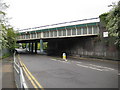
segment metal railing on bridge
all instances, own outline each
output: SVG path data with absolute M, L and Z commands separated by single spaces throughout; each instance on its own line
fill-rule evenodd
M 56 24 L 48 25 L 44 27 L 42 27 L 36 30 L 35 28 L 32 28 L 32 31 L 27 31 L 19 32 L 18 35 L 18 40 L 25 40 L 36 39 L 53 38 L 57 38 L 72 37 L 76 37 L 85 36 L 98 35 L 99 33 L 99 21 L 94 22 L 90 22 L 90 20 L 97 19 L 99 18 L 93 18 L 91 19 L 86 19 L 68 22 L 60 23 Z M 89 22 L 79 23 L 78 22 L 82 21 L 86 21 L 89 20 Z M 66 25 L 67 24 L 65 23 L 69 23 L 72 25 Z M 74 22 L 76 23 L 77 21 L 77 24 L 75 24 L 73 25 Z M 66 24 L 64 25 L 62 24 Z

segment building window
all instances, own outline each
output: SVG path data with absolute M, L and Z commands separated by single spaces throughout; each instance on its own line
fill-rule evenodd
M 26 34 L 26 39 L 28 39 L 28 34 Z
M 83 27 L 83 34 L 87 34 L 87 27 Z
M 36 38 L 36 33 L 34 33 L 34 38 Z
M 81 30 L 82 30 L 79 26 L 77 29 L 77 35 L 81 35 Z
M 92 27 L 88 27 L 88 34 L 92 34 Z
M 37 33 L 37 38 L 40 38 L 41 37 L 41 33 Z
M 47 32 L 43 32 L 43 37 L 47 37 Z
M 93 34 L 97 34 L 98 32 L 97 26 L 93 26 Z
M 31 38 L 36 38 L 36 34 L 34 33 L 32 33 L 31 36 Z
M 23 35 L 21 35 L 21 39 L 23 39 Z
M 58 33 L 59 36 L 62 36 L 62 30 L 59 30 Z
M 26 39 L 29 39 L 30 38 L 30 34 L 26 34 Z
M 35 38 L 35 34 L 33 32 L 32 37 L 33 38 Z
M 70 36 L 71 34 L 71 29 L 67 29 L 67 36 Z
M 33 34 L 31 34 L 31 38 L 33 38 Z
M 63 30 L 63 36 L 66 36 L 66 30 Z
M 50 37 L 53 37 L 53 31 L 50 31 Z
M 46 35 L 48 38 L 49 36 L 49 32 L 47 30 Z
M 57 31 L 55 29 L 54 34 L 55 38 L 57 35 Z
M 25 39 L 25 35 L 23 35 L 23 39 Z
M 72 32 L 72 35 L 76 35 L 76 28 L 71 28 Z

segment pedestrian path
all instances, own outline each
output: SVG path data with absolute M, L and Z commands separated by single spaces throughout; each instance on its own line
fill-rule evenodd
M 13 68 L 13 60 L 12 62 L 13 58 L 11 57 L 7 58 L 2 60 L 2 88 L 16 88 L 14 77 Z
M 2 89 L 2 61 L 0 59 L 0 90 Z

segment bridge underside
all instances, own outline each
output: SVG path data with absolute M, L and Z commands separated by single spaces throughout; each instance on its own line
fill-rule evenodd
M 97 37 L 99 35 L 88 35 L 90 36 L 85 36 L 73 37 L 69 37 L 55 38 L 44 38 L 40 39 L 42 38 L 33 39 L 29 39 L 25 40 L 27 39 L 23 40 L 17 40 L 17 43 L 25 43 L 36 42 L 40 42 L 38 41 L 43 40 L 43 42 L 48 42 L 54 40 L 52 41 L 65 40 L 69 39 L 67 40 L 71 39 L 69 40 L 74 39 L 79 39 L 85 37 L 89 38 L 90 37 Z
M 81 37 L 61 38 L 43 39 L 42 38 L 43 42 L 48 42 L 47 49 L 47 55 L 57 55 L 61 56 L 63 52 L 64 54 L 64 52 L 68 55 L 66 56 L 70 56 L 73 55 L 71 56 L 86 57 L 91 57 L 104 58 L 117 59 L 118 55 L 118 51 L 117 53 L 115 46 L 112 45 L 110 49 L 106 44 L 102 44 L 104 43 L 100 41 L 98 35 L 93 35 L 95 36 L 87 36 Z M 40 39 L 36 39 L 34 40 L 28 40 L 22 41 L 18 41 L 18 43 L 27 43 L 34 42 L 32 43 L 36 42 L 40 42 Z

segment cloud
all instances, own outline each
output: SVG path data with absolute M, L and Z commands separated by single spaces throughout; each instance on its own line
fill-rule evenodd
M 15 28 L 21 28 L 19 29 L 26 28 L 34 27 L 38 26 L 52 24 L 62 22 L 76 20 L 78 20 L 86 18 L 97 17 L 101 14 L 105 12 L 109 11 L 110 8 L 106 7 L 110 4 L 115 1 L 119 1 L 117 0 L 8 0 L 8 1 L 10 4 L 10 8 L 8 10 L 8 16 L 13 18 L 12 19 L 10 22 Z

